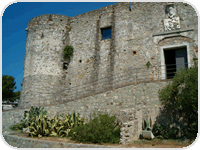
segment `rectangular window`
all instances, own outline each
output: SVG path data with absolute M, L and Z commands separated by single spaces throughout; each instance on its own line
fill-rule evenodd
M 68 68 L 68 63 L 63 63 L 63 69 L 67 70 Z
M 101 29 L 102 40 L 104 40 L 111 39 L 112 35 L 111 37 L 112 32 L 111 25 L 110 27 L 102 28 Z
M 164 53 L 166 69 L 166 75 L 167 79 L 170 79 L 174 77 L 176 71 L 180 71 L 182 67 L 183 68 L 188 68 L 188 63 L 187 52 L 187 48 L 185 47 L 180 47 L 178 48 L 164 49 Z

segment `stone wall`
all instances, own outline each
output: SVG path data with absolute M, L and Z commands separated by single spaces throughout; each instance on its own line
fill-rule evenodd
M 124 145 L 132 143 L 134 141 L 138 140 L 142 131 L 142 126 L 141 126 L 143 118 L 142 117 L 142 111 L 141 109 L 129 108 L 130 109 L 125 109 L 120 111 L 120 116 L 119 118 L 122 122 L 122 126 L 120 132 L 120 143 Z M 155 113 L 159 114 L 158 112 Z
M 20 106 L 23 107 L 41 104 L 49 104 L 54 101 L 58 101 L 65 97 L 74 98 L 74 93 L 79 93 L 79 96 L 86 95 L 90 95 L 101 92 L 106 88 L 110 89 L 114 87 L 116 83 L 120 85 L 125 82 L 131 82 L 128 80 L 137 80 L 131 76 L 137 74 L 137 78 L 141 80 L 156 80 L 160 78 L 161 52 L 162 45 L 169 46 L 174 46 L 178 43 L 188 44 L 190 55 L 189 61 L 192 62 L 193 58 L 198 56 L 198 37 L 197 31 L 198 25 L 198 19 L 195 10 L 188 4 L 180 2 L 174 4 L 176 10 L 176 14 L 180 19 L 180 32 L 172 31 L 165 31 L 163 20 L 167 18 L 166 10 L 167 2 L 158 2 L 154 3 L 146 2 L 131 2 L 131 7 L 129 7 L 129 2 L 119 3 L 72 17 L 60 15 L 44 15 L 35 17 L 29 21 L 27 31 L 27 39 L 25 57 L 23 83 Z M 63 69 L 63 64 L 65 61 L 63 57 L 63 50 L 66 45 L 71 45 L 74 49 L 74 53 L 69 63 L 67 70 Z M 102 36 L 101 29 L 106 27 L 111 27 L 112 31 L 112 39 L 102 40 Z M 78 92 L 73 91 L 76 86 L 82 86 L 87 84 L 86 88 L 78 89 Z M 115 77 L 125 75 L 127 78 L 120 82 L 121 77 Z M 146 66 L 146 62 L 150 62 L 151 66 L 148 70 Z M 42 95 L 39 99 L 39 94 Z M 63 95 L 60 97 L 57 95 Z
M 120 140 L 122 144 L 127 144 L 133 141 L 138 139 L 142 129 L 142 120 L 151 117 L 153 124 L 156 120 L 156 118 L 159 114 L 160 103 L 158 96 L 158 90 L 164 87 L 168 84 L 168 81 L 158 81 L 154 82 L 143 82 L 136 84 L 131 85 L 122 87 L 116 89 L 79 99 L 61 103 L 62 102 L 52 105 L 48 105 L 44 106 L 44 110 L 47 110 L 47 115 L 52 119 L 57 113 L 61 114 L 65 113 L 65 114 L 74 112 L 79 113 L 82 118 L 88 120 L 92 114 L 98 111 L 106 112 L 112 115 L 116 114 L 118 119 L 122 122 L 121 136 L 121 140 Z M 18 107 L 13 110 L 2 111 L 2 133 L 10 133 L 9 127 L 14 124 L 19 123 L 23 116 L 25 110 L 28 111 L 31 107 L 23 108 Z
M 36 105 L 40 102 L 36 101 L 36 99 L 38 92 L 48 96 L 50 94 L 52 95 L 53 92 L 59 91 L 62 84 L 63 78 L 64 77 L 63 72 L 63 59 L 64 61 L 63 55 L 64 51 L 63 50 L 65 43 L 69 42 L 68 35 L 69 28 L 68 25 L 70 18 L 66 16 L 58 15 L 44 15 L 35 17 L 29 21 L 28 25 L 27 34 L 26 49 L 25 54 L 23 78 L 23 86 L 19 106 L 25 106 Z M 44 103 L 48 103 L 53 98 L 48 98 Z M 39 99 L 42 101 L 45 99 Z
M 185 46 L 187 50 L 189 67 L 193 65 L 193 58 L 198 57 L 198 19 L 197 14 L 191 6 L 185 3 L 179 2 L 171 4 L 176 11 L 175 16 L 180 19 L 180 29 L 166 31 L 164 21 L 170 18 L 166 8 L 170 4 L 166 2 L 157 2 L 153 3 L 145 2 L 133 2 L 118 3 L 89 12 L 72 17 L 60 15 L 42 15 L 34 18 L 29 21 L 27 30 L 27 39 L 24 64 L 23 81 L 23 85 L 19 103 L 19 107 L 13 110 L 3 111 L 2 128 L 3 132 L 10 132 L 8 127 L 20 121 L 23 117 L 23 112 L 30 109 L 30 106 L 44 106 L 51 118 L 58 113 L 72 113 L 74 110 L 86 119 L 93 113 L 97 111 L 107 112 L 110 114 L 116 114 L 123 124 L 121 131 L 121 143 L 126 144 L 138 138 L 141 130 L 141 122 L 143 118 L 151 117 L 154 123 L 159 113 L 160 103 L 158 97 L 158 90 L 162 88 L 167 84 L 165 73 L 165 69 L 164 52 L 165 48 L 176 48 L 181 46 Z M 71 45 L 74 49 L 74 53 L 70 60 L 64 59 L 64 46 Z M 102 40 L 102 29 L 108 27 L 111 29 L 111 39 Z M 67 69 L 63 69 L 63 65 L 67 61 L 68 65 Z M 147 62 L 151 64 L 149 67 L 146 66 Z

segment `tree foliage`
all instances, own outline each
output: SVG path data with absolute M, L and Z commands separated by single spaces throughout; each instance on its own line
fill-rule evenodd
M 196 137 L 197 136 L 198 128 L 198 67 L 196 64 L 195 67 L 186 69 L 182 69 L 179 73 L 178 71 L 170 84 L 169 84 L 163 89 L 159 91 L 159 96 L 161 103 L 164 107 L 169 112 L 171 120 L 176 120 L 176 125 L 179 122 L 181 129 L 183 131 L 183 136 L 185 136 L 188 138 Z
M 15 98 L 15 99 L 19 99 L 20 97 L 21 91 L 18 91 L 13 93 Z
M 2 99 L 9 99 L 9 101 L 12 101 L 10 102 L 17 100 L 15 99 L 19 99 L 21 91 L 20 93 L 20 91 L 14 92 L 14 91 L 17 87 L 15 86 L 16 82 L 15 83 L 15 78 L 9 75 L 3 75 L 2 78 Z

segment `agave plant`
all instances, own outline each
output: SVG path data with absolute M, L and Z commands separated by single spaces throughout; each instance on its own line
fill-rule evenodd
M 53 136 L 57 136 L 62 137 L 66 134 L 68 133 L 64 130 L 64 127 L 62 122 L 59 118 L 59 115 L 58 114 L 54 117 L 55 118 L 50 121 L 51 134 L 49 135 Z
M 144 118 L 143 124 L 142 122 L 142 126 L 143 130 L 150 131 L 151 131 L 152 127 L 152 121 L 150 116 L 150 120 L 148 122 L 148 116 L 146 120 Z
M 33 118 L 34 121 L 28 123 L 28 127 L 25 129 L 28 131 L 29 135 L 33 136 L 31 137 L 35 136 L 38 136 L 39 138 L 43 136 L 47 136 L 50 135 L 50 119 L 45 115 L 44 114 L 42 110 L 39 115 L 40 116 L 34 116 L 34 120 Z
M 24 111 L 24 116 L 23 120 L 27 121 L 26 122 L 27 127 L 28 125 L 28 123 L 31 122 L 35 122 L 36 116 L 39 116 L 42 111 L 43 115 L 46 115 L 47 113 L 47 111 L 43 111 L 44 107 L 40 108 L 42 107 L 37 108 L 36 106 L 34 109 L 33 105 L 29 111 Z
M 72 128 L 76 127 L 74 126 L 79 126 L 80 124 L 84 124 L 84 120 L 80 118 L 79 113 L 77 116 L 74 111 L 74 113 L 66 115 L 61 115 L 57 114 L 54 118 L 55 119 L 50 119 L 50 118 L 46 116 L 46 112 L 42 111 L 39 112 L 41 113 L 37 116 L 38 115 L 34 115 L 32 119 L 31 118 L 26 129 L 28 131 L 29 135 L 34 136 L 42 137 L 43 136 L 60 136 L 58 137 L 68 136 Z M 61 116 L 65 119 L 62 120 L 58 117 Z
M 78 113 L 78 117 L 75 112 L 74 113 L 66 115 L 60 115 L 64 118 L 63 120 L 63 124 L 66 135 L 68 136 L 72 128 L 73 128 L 80 125 L 80 124 L 84 124 L 84 119 L 81 119 L 80 115 L 79 117 L 79 113 Z

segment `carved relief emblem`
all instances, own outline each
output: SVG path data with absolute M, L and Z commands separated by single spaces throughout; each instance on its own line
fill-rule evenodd
M 174 5 L 175 4 L 168 4 L 166 7 L 165 11 L 167 18 L 168 19 L 164 19 L 164 30 L 167 31 L 175 30 L 180 29 L 180 20 L 179 15 L 178 17 L 176 13 L 176 9 Z

